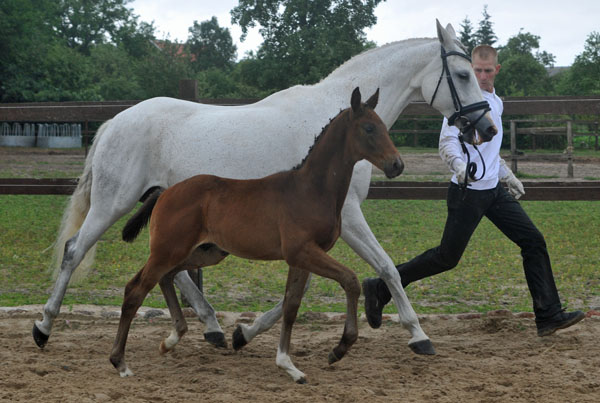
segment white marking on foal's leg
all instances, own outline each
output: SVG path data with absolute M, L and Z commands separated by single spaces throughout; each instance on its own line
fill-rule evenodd
M 127 367 L 125 367 L 125 369 L 121 371 L 120 372 L 120 377 L 125 377 L 134 376 L 134 373 Z
M 281 352 L 279 348 L 278 349 L 276 359 L 276 363 L 278 367 L 285 370 L 292 378 L 295 382 L 300 383 L 306 383 L 306 378 L 305 374 L 297 369 L 292 362 L 289 355 Z
M 173 329 L 168 337 L 162 341 L 159 349 L 161 354 L 163 354 L 167 353 L 172 350 L 175 346 L 180 341 L 180 337 L 175 329 Z

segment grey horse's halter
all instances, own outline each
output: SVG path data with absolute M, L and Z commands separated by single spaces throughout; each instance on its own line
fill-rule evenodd
M 443 68 L 434 93 L 430 102 L 430 106 L 432 106 L 444 75 L 446 76 L 452 99 L 454 105 L 455 111 L 448 119 L 449 125 L 453 125 L 458 118 L 463 122 L 462 133 L 475 128 L 474 127 L 485 115 L 491 109 L 487 101 L 478 102 L 463 106 L 457 92 L 448 66 L 447 59 L 448 56 L 459 56 L 471 62 L 471 58 L 467 54 L 455 51 L 446 52 L 443 46 L 441 46 L 441 56 Z M 483 111 L 472 123 L 465 114 L 480 110 L 481 110 Z
M 487 112 L 491 110 L 488 102 L 484 101 L 473 103 L 466 106 L 462 105 L 451 76 L 447 61 L 447 56 L 459 56 L 471 62 L 471 58 L 467 54 L 456 51 L 446 52 L 443 46 L 441 46 L 441 55 L 443 68 L 435 90 L 430 103 L 432 105 L 436 96 L 444 75 L 446 76 L 452 99 L 454 105 L 455 111 L 448 119 L 448 124 L 453 125 L 458 118 L 463 123 L 458 136 L 463 151 L 467 156 L 467 173 L 465 176 L 464 183 L 459 185 L 464 192 L 468 185 L 468 176 L 474 181 L 480 180 L 484 177 L 486 170 L 485 163 L 476 145 L 473 146 L 480 156 L 483 166 L 483 172 L 479 179 L 474 178 L 478 168 L 475 163 L 470 161 L 470 154 L 464 143 L 463 133 L 469 130 L 474 130 L 474 126 L 483 118 Z M 480 110 L 483 112 L 472 122 L 465 114 L 474 112 Z

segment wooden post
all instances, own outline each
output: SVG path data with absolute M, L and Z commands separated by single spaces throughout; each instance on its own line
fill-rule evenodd
M 88 153 L 89 149 L 88 151 L 90 141 L 89 136 L 90 136 L 89 133 L 88 120 L 86 120 L 84 124 L 84 128 L 83 133 L 84 131 L 83 138 L 85 146 L 85 155 L 87 158 Z
M 597 120 L 595 123 L 595 151 L 599 151 L 599 138 L 598 140 L 599 132 L 599 124 Z
M 510 141 L 511 147 L 511 169 L 514 174 L 518 173 L 517 172 L 517 155 L 516 151 L 517 147 L 516 142 L 516 122 L 512 120 L 510 122 Z
M 415 119 L 414 122 L 414 129 L 415 131 L 413 135 L 413 147 L 418 147 L 418 136 L 417 132 L 418 128 L 418 119 Z
M 197 101 L 198 97 L 197 80 L 183 79 L 179 81 L 179 98 L 181 99 L 193 101 Z
M 567 124 L 567 149 L 568 171 L 568 178 L 572 178 L 574 177 L 573 168 L 573 142 L 572 121 L 568 119 Z

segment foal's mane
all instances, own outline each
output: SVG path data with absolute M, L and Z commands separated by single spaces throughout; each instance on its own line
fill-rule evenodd
M 292 168 L 291 170 L 298 170 L 303 166 L 313 150 L 319 142 L 323 136 L 323 135 L 327 130 L 333 121 L 345 111 L 347 110 L 345 109 L 341 109 L 335 117 L 331 118 L 327 124 L 323 127 L 319 135 L 316 136 L 313 145 L 311 145 L 309 149 L 307 154 L 300 163 Z

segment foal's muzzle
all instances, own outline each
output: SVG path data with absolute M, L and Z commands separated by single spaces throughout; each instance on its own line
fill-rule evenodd
M 400 157 L 397 157 L 393 160 L 389 161 L 385 163 L 384 168 L 384 172 L 387 178 L 391 179 L 399 175 L 403 172 L 404 166 L 403 162 Z

